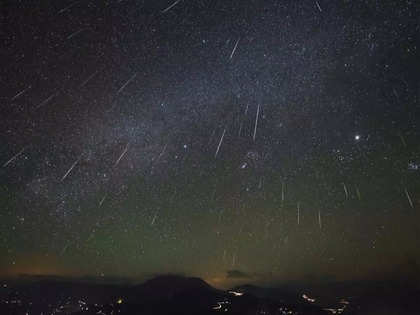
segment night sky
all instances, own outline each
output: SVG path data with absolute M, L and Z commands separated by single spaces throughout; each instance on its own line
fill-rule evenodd
M 420 2 L 357 0 L 325 1 L 166 0 L 50 1 L 2 1 L 0 35 L 0 275 L 9 276 L 21 274 L 141 279 L 158 274 L 171 273 L 198 276 L 219 287 L 238 282 L 270 284 L 283 281 L 317 279 L 348 280 L 408 276 L 418 270 L 420 229 Z

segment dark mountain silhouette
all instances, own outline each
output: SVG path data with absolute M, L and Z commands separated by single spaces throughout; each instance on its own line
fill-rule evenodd
M 151 314 L 155 315 L 166 314 L 180 315 L 197 314 L 203 315 L 210 314 L 271 314 L 280 314 L 287 310 L 301 310 L 300 314 L 325 314 L 321 309 L 310 306 L 301 301 L 297 302 L 284 297 L 279 300 L 273 298 L 268 294 L 259 294 L 259 292 L 270 290 L 249 286 L 242 286 L 248 291 L 241 296 L 237 296 L 231 292 L 219 290 L 214 288 L 201 279 L 195 278 L 171 275 L 166 275 L 153 278 L 141 284 L 133 286 L 110 285 L 54 280 L 50 279 L 39 281 L 34 281 L 24 284 L 17 284 L 9 289 L 9 301 L 21 301 L 17 304 L 0 304 L 0 314 L 24 314 L 30 308 L 32 314 L 50 314 L 60 308 L 71 314 L 112 314 Z
M 134 314 L 134 310 L 139 311 L 143 314 L 207 314 L 208 311 L 212 313 L 212 307 L 217 305 L 217 302 L 223 300 L 228 296 L 226 292 L 215 289 L 201 279 L 197 278 L 186 277 L 170 275 L 165 275 L 151 279 L 142 284 L 126 289 L 122 296 L 124 302 L 122 306 L 122 313 Z
M 236 288 L 235 291 L 244 292 L 242 296 L 237 296 L 231 292 L 218 290 L 212 287 L 201 279 L 169 275 L 171 276 L 160 276 L 147 281 L 143 284 L 127 289 L 123 297 L 124 302 L 121 310 L 123 314 L 135 314 L 136 311 L 142 314 L 218 314 L 222 313 L 227 314 L 282 314 L 282 309 L 284 312 L 291 311 L 298 311 L 302 314 L 328 314 L 319 307 L 308 303 L 301 299 L 299 300 L 296 293 L 278 289 L 265 289 L 249 285 Z
M 388 314 L 390 310 L 400 314 L 418 314 L 417 306 L 420 295 L 418 286 L 411 286 L 406 282 L 379 281 L 359 282 L 336 282 L 320 285 L 299 285 L 295 283 L 271 288 L 264 288 L 253 285 L 238 286 L 228 291 L 217 290 L 201 279 L 181 276 L 166 275 L 156 277 L 138 285 L 116 285 L 69 281 L 49 278 L 38 281 L 32 279 L 27 283 L 16 282 L 0 288 L 0 314 L 53 314 L 62 307 L 68 314 L 88 315 L 93 314 L 117 314 L 126 315 L 143 314 L 164 315 L 171 314 L 176 315 L 238 314 L 293 314 L 312 315 L 331 314 L 323 308 L 339 309 L 346 306 L 344 314 Z M 316 302 L 310 303 L 303 298 L 304 293 L 311 297 L 316 298 Z M 324 297 L 332 296 L 331 301 L 325 302 Z
M 176 275 L 165 275 L 163 276 L 159 276 L 151 279 L 142 284 L 132 287 L 128 290 L 130 295 L 149 295 L 149 297 L 158 296 L 172 296 L 180 294 L 187 292 L 194 291 L 202 293 L 212 292 L 213 293 L 218 293 L 222 292 L 212 287 L 200 278 L 178 276 Z

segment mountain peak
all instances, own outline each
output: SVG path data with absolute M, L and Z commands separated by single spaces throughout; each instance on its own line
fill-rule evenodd
M 188 277 L 177 275 L 159 275 L 145 282 L 142 286 L 153 288 L 155 289 L 173 287 L 177 287 L 181 289 L 197 289 L 201 288 L 212 289 L 212 287 L 203 280 L 199 278 L 195 277 Z
M 191 277 L 187 277 L 176 275 L 160 275 L 149 280 L 128 290 L 126 298 L 131 301 L 137 301 L 141 296 L 143 300 L 156 300 L 164 298 L 170 299 L 176 296 L 193 295 L 206 296 L 220 293 L 219 291 L 212 287 L 203 280 L 199 278 Z

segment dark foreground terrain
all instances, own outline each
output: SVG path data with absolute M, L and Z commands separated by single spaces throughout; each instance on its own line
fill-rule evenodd
M 159 276 L 137 286 L 96 284 L 84 282 L 72 282 L 46 279 L 21 282 L 2 281 L 0 293 L 0 315 L 17 314 L 15 315 L 85 314 L 111 315 L 122 314 L 149 314 L 153 315 L 166 314 L 199 314 L 203 315 L 210 314 L 280 314 L 285 315 L 304 314 L 420 314 L 420 310 L 416 306 L 420 297 L 420 290 L 404 283 L 375 282 L 363 283 L 331 283 L 327 285 L 304 285 L 297 284 L 273 288 L 264 288 L 248 285 L 240 286 L 228 291 L 217 290 L 198 278 L 187 278 L 179 276 Z

